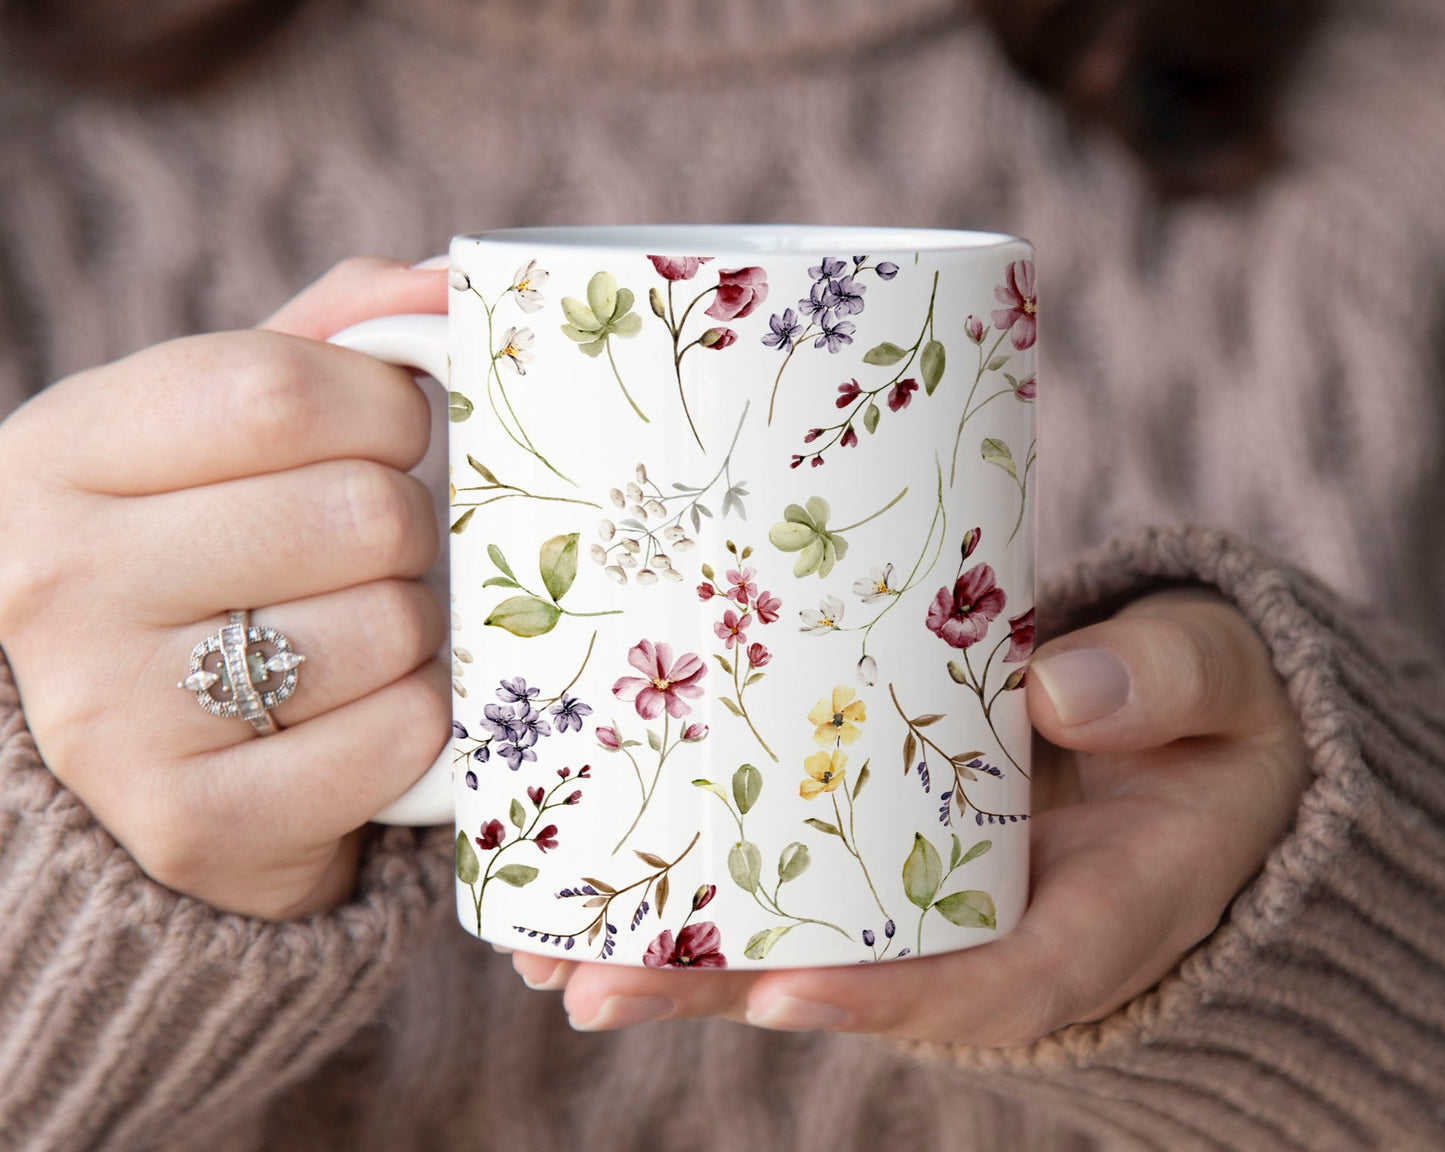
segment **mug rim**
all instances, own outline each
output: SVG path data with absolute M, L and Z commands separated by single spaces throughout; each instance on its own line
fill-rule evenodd
M 838 251 L 933 253 L 977 252 L 1012 245 L 1034 246 L 1024 238 L 1000 232 L 918 227 L 796 224 L 664 224 L 534 226 L 458 234 L 452 243 L 519 246 L 531 248 L 605 250 L 636 252 L 649 248 L 659 253 L 694 252 L 734 252 L 739 254 L 818 257 L 835 255 Z

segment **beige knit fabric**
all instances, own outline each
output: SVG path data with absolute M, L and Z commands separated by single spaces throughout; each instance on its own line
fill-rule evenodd
M 1043 291 L 1040 540 L 1058 630 L 1161 580 L 1217 585 L 1258 625 L 1300 710 L 1317 776 L 1294 831 L 1218 933 L 1157 990 L 1100 1025 L 1074 1028 L 1027 1051 L 918 1060 L 855 1037 L 774 1037 L 720 1022 L 651 1026 L 620 1038 L 571 1035 L 552 997 L 525 993 L 504 963 L 447 923 L 448 835 L 380 834 L 355 903 L 308 924 L 264 925 L 214 913 L 151 884 L 35 759 L 8 674 L 0 676 L 0 1148 L 57 1149 L 791 1148 L 1426 1149 L 1445 1145 L 1445 794 L 1445 687 L 1429 656 L 1335 594 L 1343 592 L 1445 648 L 1441 359 L 1445 343 L 1445 113 L 1438 93 L 1445 15 L 1433 0 L 1339 2 L 1292 91 L 1285 122 L 1295 162 L 1259 194 L 1235 202 L 1151 203 L 1126 157 L 1076 132 L 1011 75 L 965 12 L 945 0 L 318 0 L 264 58 L 200 97 L 130 102 L 70 94 L 8 68 L 0 106 L 0 413 L 46 381 L 177 333 L 250 323 L 335 259 L 364 250 L 420 258 L 457 231 L 520 223 L 751 219 L 973 226 L 1021 232 L 1037 242 Z M 1264 550 L 1187 529 L 1134 537 L 1069 570 L 1080 550 L 1145 524 L 1228 528 Z

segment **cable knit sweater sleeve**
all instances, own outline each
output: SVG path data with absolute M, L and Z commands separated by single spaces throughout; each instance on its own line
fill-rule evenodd
M 1002 1092 L 1047 1103 L 1152 1149 L 1325 1150 L 1372 1148 L 1405 1150 L 1445 1148 L 1445 802 L 1445 677 L 1422 649 L 1375 616 L 1352 607 L 1320 584 L 1225 535 L 1197 529 L 1144 534 L 1091 555 L 1047 596 L 1047 635 L 1092 622 L 1152 587 L 1184 583 L 1210 585 L 1234 603 L 1261 634 L 1299 715 L 1314 775 L 1291 830 L 1212 936 L 1158 987 L 1100 1023 L 1070 1027 L 1029 1048 L 1004 1052 L 919 1046 L 915 1050 L 958 1062 Z
M 418 832 L 390 828 L 371 845 L 355 900 L 330 915 L 293 923 L 268 923 L 225 914 L 154 883 L 43 766 L 24 722 L 10 669 L 0 654 L 0 1115 L 0 1149 L 153 1149 L 163 1138 L 178 1147 L 198 1147 L 203 1133 L 224 1128 L 315 1068 L 377 1013 L 438 900 L 451 895 L 446 869 L 427 869 L 442 854 L 417 852 Z

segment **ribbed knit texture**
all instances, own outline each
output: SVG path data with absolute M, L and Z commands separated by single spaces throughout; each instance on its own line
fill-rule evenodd
M 1445 116 L 1439 105 L 1445 14 L 1434 0 L 1340 0 L 1284 109 L 1292 164 L 1260 192 L 1236 201 L 1155 205 L 1125 156 L 1077 133 L 1014 76 L 951 0 L 317 0 L 269 52 L 218 87 L 190 100 L 127 101 L 77 96 L 7 70 L 0 112 L 0 413 L 53 378 L 177 334 L 250 323 L 335 259 L 357 251 L 419 257 L 441 249 L 451 232 L 514 224 L 736 219 L 967 226 L 1019 231 L 1037 242 L 1042 293 L 1040 541 L 1053 631 L 1090 619 L 1157 581 L 1214 584 L 1259 628 L 1300 712 L 1316 777 L 1293 830 L 1214 936 L 1159 987 L 1113 1016 L 1017 1052 L 901 1053 L 858 1037 L 776 1037 L 720 1022 L 654 1025 L 623 1036 L 574 1036 L 552 997 L 525 992 L 506 964 L 447 923 L 448 838 L 389 831 L 374 844 L 358 900 L 330 917 L 277 927 L 219 915 L 153 885 L 34 758 L 7 672 L 0 670 L 0 1149 L 523 1149 L 1031 1149 L 1431 1149 L 1445 1146 L 1445 714 L 1438 652 L 1445 646 L 1445 452 L 1441 452 L 1445 299 Z M 1136 526 L 1190 523 L 1227 529 L 1262 549 L 1197 529 L 1133 535 Z M 1126 540 L 1071 568 L 1081 550 L 1122 534 Z

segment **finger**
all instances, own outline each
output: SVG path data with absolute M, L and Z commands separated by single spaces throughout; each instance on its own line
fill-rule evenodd
M 1023 920 L 1004 938 L 967 950 L 860 967 L 781 971 L 761 975 L 750 991 L 745 1015 L 750 1024 L 781 1030 L 832 1030 L 874 1033 L 944 1043 L 990 1046 L 1027 1044 L 1070 1023 L 1100 1016 L 1151 986 L 1189 946 L 1211 930 L 1206 901 L 1180 862 L 1199 859 L 1192 853 L 1178 853 L 1177 826 L 1157 825 L 1128 844 L 1101 844 L 1097 828 L 1079 826 L 1068 849 L 1055 855 L 1035 878 L 1035 893 Z M 1081 812 L 1089 822 L 1117 823 L 1121 814 L 1096 811 L 1109 805 L 1094 805 L 1040 818 L 1035 840 L 1051 821 L 1073 820 Z
M 1156 748 L 1182 738 L 1213 735 L 1245 738 L 1272 731 L 1288 712 L 1282 687 L 1261 641 L 1241 615 L 1224 601 L 1208 595 L 1164 594 L 1148 597 L 1109 621 L 1078 630 L 1041 647 L 1031 663 L 1027 687 L 1029 712 L 1036 729 L 1050 742 L 1081 751 L 1126 751 Z
M 295 851 L 297 846 L 326 844 L 361 826 L 398 797 L 424 773 L 440 752 L 450 732 L 450 678 L 448 669 L 435 659 L 412 673 L 363 698 L 268 737 L 250 738 L 232 747 L 183 763 L 173 776 L 185 793 L 180 802 L 196 813 L 201 827 L 245 821 L 247 851 L 282 855 Z
M 742 1020 L 749 989 L 758 976 L 754 973 L 707 970 L 677 970 L 624 967 L 584 962 L 568 975 L 563 1001 L 571 1026 L 580 1031 L 606 1031 L 631 1026 L 652 1020 L 710 1016 L 721 1016 Z
M 412 313 L 445 313 L 447 309 L 447 267 L 415 267 L 400 261 L 375 257 L 356 257 L 342 261 L 265 320 L 259 326 L 323 341 L 352 324 L 384 315 Z
M 559 959 L 553 956 L 514 951 L 512 955 L 513 968 L 529 987 L 535 990 L 554 991 L 564 989 L 570 977 L 579 966 L 577 962 Z
M 429 404 L 409 373 L 356 351 L 272 332 L 251 331 L 187 338 L 147 349 L 119 362 L 72 377 L 48 389 L 25 418 L 33 420 L 34 434 L 17 440 L 36 465 L 44 461 L 47 474 L 61 468 L 64 481 L 90 491 L 120 495 L 156 493 L 345 457 L 371 459 L 402 471 L 413 468 L 426 451 L 430 430 Z
M 448 633 L 447 615 L 435 592 L 421 581 L 381 580 L 318 596 L 267 607 L 250 615 L 251 624 L 276 629 L 290 640 L 295 651 L 305 657 L 294 693 L 271 710 L 276 721 L 286 729 L 377 691 L 436 657 Z M 234 721 L 222 728 L 212 716 L 189 704 L 183 723 L 168 726 L 178 742 L 178 754 L 188 756 L 252 738 L 250 725 Z M 218 617 L 205 624 L 175 630 L 173 667 L 186 670 L 191 646 L 203 637 L 214 634 L 224 619 Z M 269 692 L 282 679 L 279 673 L 257 687 Z M 221 662 L 217 653 L 204 666 L 213 672 Z
M 187 625 L 233 608 L 281 603 L 387 578 L 414 579 L 426 573 L 437 556 L 439 534 L 429 492 L 416 478 L 368 461 L 330 461 L 285 472 L 233 480 L 221 484 L 117 502 L 107 518 L 108 540 L 97 546 L 100 554 L 115 558 L 109 563 L 112 576 L 129 583 L 126 594 L 138 615 L 155 614 L 151 623 Z

